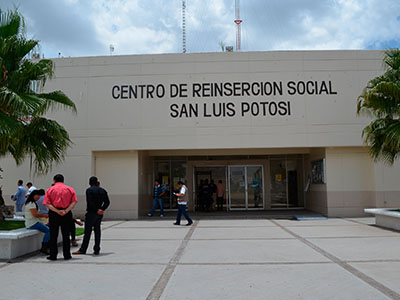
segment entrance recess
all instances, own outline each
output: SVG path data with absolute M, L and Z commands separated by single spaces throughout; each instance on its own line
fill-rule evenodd
M 264 209 L 263 165 L 255 165 L 253 166 L 229 166 L 228 170 L 229 196 L 229 210 L 241 210 L 260 209 Z
M 304 192 L 303 188 L 304 184 L 303 174 L 304 164 L 303 158 L 292 158 L 287 157 L 283 158 L 270 159 L 270 186 L 271 208 L 285 208 L 304 207 Z

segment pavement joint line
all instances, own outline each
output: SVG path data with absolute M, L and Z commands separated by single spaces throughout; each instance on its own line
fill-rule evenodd
M 220 228 L 228 228 L 232 229 L 243 228 L 276 228 L 276 226 L 275 225 L 259 226 L 216 226 L 206 226 L 202 225 L 204 226 L 197 226 L 197 228 L 213 228 L 211 229 Z M 158 226 L 157 227 L 155 226 L 124 226 L 122 227 L 116 227 L 113 229 L 171 229 L 167 227 Z M 176 227 L 175 230 L 179 230 L 179 227 Z M 353 225 L 351 226 L 355 226 L 357 225 Z
M 188 262 L 184 263 L 178 263 L 178 265 L 200 266 L 202 265 L 207 266 L 212 266 L 216 265 L 221 266 L 229 266 L 250 265 L 304 265 L 313 264 L 311 265 L 318 264 L 333 264 L 335 263 L 331 261 L 327 261 L 325 262 L 231 262 L 217 263 L 213 262 L 207 263 L 192 263 Z
M 103 230 L 106 230 L 115 226 L 125 223 L 127 221 L 123 220 L 125 221 L 121 221 L 115 224 L 108 226 L 103 226 L 105 227 L 101 229 Z
M 125 227 L 116 227 L 112 229 L 124 229 L 122 230 L 127 229 L 167 229 L 171 230 L 171 228 L 165 227 L 151 227 L 153 226 L 145 227 L 127 227 L 123 226 Z M 174 227 L 173 230 L 179 230 L 179 228 L 178 227 Z
M 400 236 L 376 236 L 373 235 L 369 236 L 341 236 L 323 237 L 315 237 L 317 236 L 304 237 L 310 240 L 313 239 L 358 239 L 375 238 L 392 238 L 397 239 L 395 238 L 400 238 Z
M 296 238 L 292 237 L 286 237 L 284 238 L 192 238 L 191 241 L 217 241 L 221 240 L 226 241 L 238 241 L 245 240 L 249 241 L 253 240 L 257 241 L 258 240 L 293 240 Z
M 337 257 L 333 255 L 319 247 L 308 240 L 295 233 L 289 229 L 280 224 L 271 220 L 271 221 L 275 223 L 284 230 L 295 237 L 300 241 L 321 254 L 347 271 L 363 281 L 372 287 L 378 290 L 382 293 L 394 300 L 400 300 L 400 294 L 394 291 L 377 281 L 365 274 L 353 267 L 347 262 L 343 261 Z
M 118 266 L 129 265 L 155 265 L 160 266 L 158 265 L 163 265 L 167 266 L 169 264 L 167 263 L 162 263 L 156 262 L 158 263 L 152 262 L 87 262 L 68 260 L 70 261 L 65 261 L 61 259 L 54 262 L 46 262 L 45 264 L 64 264 L 85 265 L 114 265 Z M 25 261 L 25 263 L 30 264 L 39 264 L 44 265 L 43 261 Z
M 363 224 L 359 223 L 355 224 L 348 224 L 344 225 L 340 224 L 336 225 L 332 224 L 328 225 L 318 224 L 317 223 L 312 225 L 308 224 L 300 225 L 300 224 L 296 226 L 297 225 L 285 225 L 285 227 L 295 227 L 297 228 L 302 227 L 300 228 L 309 227 L 313 227 L 317 228 L 322 227 L 355 227 L 364 225 L 364 226 L 368 224 Z M 297 221 L 300 222 L 302 221 Z
M 143 238 L 139 239 L 139 238 L 136 239 L 132 238 L 120 239 L 116 239 L 110 238 L 110 239 L 101 237 L 103 238 L 101 239 L 102 243 L 104 241 L 180 241 L 183 239 L 176 239 L 158 238 Z M 91 240 L 92 242 L 92 239 Z
M 353 260 L 345 261 L 348 263 L 377 263 L 394 262 L 400 262 L 400 259 L 377 259 L 373 260 Z
M 332 261 L 305 261 L 303 262 L 225 262 L 219 263 L 211 262 L 213 263 L 205 262 L 186 262 L 184 263 L 178 262 L 177 265 L 200 266 L 203 265 L 207 266 L 212 265 L 296 265 L 319 264 L 336 264 Z M 158 266 L 161 265 L 168 266 L 168 263 L 152 262 L 104 262 L 76 261 L 72 260 L 66 262 L 61 259 L 56 262 L 47 262 L 47 264 L 59 264 L 61 263 L 66 264 L 89 265 L 114 265 L 118 266 L 129 265 L 154 265 Z M 349 264 L 358 263 L 383 263 L 396 262 L 400 263 L 400 259 L 389 259 L 387 260 L 384 259 L 380 260 L 350 260 L 345 262 Z M 39 264 L 43 265 L 43 261 L 36 260 L 32 261 L 27 260 L 23 263 L 30 264 Z M 3 265 L 0 265 L 0 269 L 13 264 L 11 263 L 4 262 Z
M 367 225 L 368 226 L 372 224 L 367 224 L 362 222 L 356 221 L 358 220 L 353 220 L 345 218 L 342 219 L 344 220 L 358 224 L 363 225 Z
M 165 289 L 179 261 L 182 256 L 185 249 L 192 235 L 196 228 L 199 221 L 197 219 L 191 227 L 182 241 L 182 242 L 170 260 L 167 266 L 153 287 L 150 293 L 145 300 L 159 300 Z
M 400 231 L 395 229 L 384 227 L 380 226 L 376 224 L 369 224 L 363 223 L 355 220 L 351 220 L 345 219 L 347 220 L 351 222 L 352 222 L 363 225 L 370 227 L 378 228 L 384 230 L 396 233 L 400 233 Z
M 275 226 L 199 226 L 196 228 L 201 229 L 234 229 L 234 230 L 239 228 L 243 229 L 247 229 L 259 228 L 263 229 L 268 228 L 278 228 Z

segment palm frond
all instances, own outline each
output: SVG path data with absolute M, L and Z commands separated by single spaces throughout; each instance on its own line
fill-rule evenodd
M 362 135 L 364 141 L 370 148 L 370 154 L 375 161 L 380 160 L 391 165 L 399 157 L 400 151 L 400 57 L 400 49 L 391 49 L 386 52 L 383 60 L 386 70 L 384 74 L 369 81 L 369 82 L 357 100 L 357 115 L 365 114 L 376 118 L 369 125 L 364 128 Z
M 19 69 L 14 72 L 10 78 L 10 83 L 9 87 L 14 90 L 17 90 L 23 92 L 31 92 L 31 81 L 40 81 L 43 87 L 47 78 L 51 78 L 53 74 L 53 63 L 51 60 L 43 59 L 37 62 L 33 62 L 28 60 L 24 60 Z
M 392 49 L 385 51 L 385 57 L 383 61 L 384 61 L 385 65 L 387 65 L 387 68 L 396 70 L 400 69 L 400 53 L 399 49 Z
M 22 96 L 17 93 L 11 90 L 6 87 L 0 87 L 0 110 L 4 113 L 8 112 L 9 115 L 28 115 L 29 113 L 29 107 Z
M 26 153 L 31 153 L 33 156 L 33 163 L 35 168 L 35 172 L 40 174 L 48 172 L 50 170 L 53 163 L 59 163 L 63 161 L 65 157 L 65 153 L 67 149 L 72 143 L 66 130 L 59 124 L 55 121 L 44 118 L 34 118 L 30 124 L 24 126 L 24 130 L 22 130 L 15 135 L 18 137 L 18 146 L 14 148 L 12 153 L 16 159 L 25 156 Z
M 54 92 L 47 93 L 43 93 L 37 94 L 40 98 L 44 99 L 43 104 L 35 113 L 41 115 L 50 110 L 54 110 L 60 108 L 67 109 L 71 109 L 74 113 L 78 112 L 74 102 L 67 96 L 61 91 L 52 91 Z
M 19 13 L 17 8 L 15 8 L 17 9 L 4 11 L 0 9 L 0 38 L 6 38 L 11 36 L 18 35 L 25 32 L 25 25 L 24 18 Z
M 43 118 L 44 114 L 51 109 L 62 108 L 70 109 L 76 113 L 76 106 L 65 94 L 60 91 L 45 93 L 39 93 L 32 89 L 32 81 L 36 81 L 43 86 L 48 78 L 52 78 L 54 66 L 51 60 L 30 61 L 25 58 L 39 43 L 35 40 L 26 39 L 24 29 L 25 29 L 24 20 L 17 10 L 4 12 L 0 8 L 0 157 L 10 153 L 19 165 L 29 156 L 35 168 L 35 173 L 45 173 L 49 171 L 53 163 L 60 163 L 64 158 L 67 149 L 72 143 L 67 131 L 55 121 Z

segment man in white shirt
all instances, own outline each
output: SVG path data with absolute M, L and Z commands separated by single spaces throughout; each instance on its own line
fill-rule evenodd
M 177 199 L 178 205 L 178 211 L 176 221 L 176 222 L 172 224 L 176 225 L 180 225 L 181 217 L 182 213 L 188 222 L 185 226 L 189 226 L 194 223 L 193 222 L 191 218 L 189 216 L 186 210 L 186 206 L 189 199 L 188 197 L 189 193 L 187 188 L 182 181 L 179 181 L 178 184 L 180 188 L 180 192 L 178 193 L 173 193 L 179 198 Z
M 30 182 L 29 181 L 26 185 L 28 189 L 26 194 L 26 198 L 28 198 L 28 197 L 31 193 L 32 191 L 38 189 Z

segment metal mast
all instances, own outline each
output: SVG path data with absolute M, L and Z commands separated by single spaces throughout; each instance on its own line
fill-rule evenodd
M 186 53 L 186 23 L 185 19 L 186 1 L 184 0 L 182 0 L 182 41 L 183 53 Z
M 241 23 L 243 22 L 240 18 L 240 0 L 235 0 L 235 14 L 236 20 L 235 18 L 234 22 L 237 26 L 236 43 L 236 51 L 240 51 L 241 49 Z

